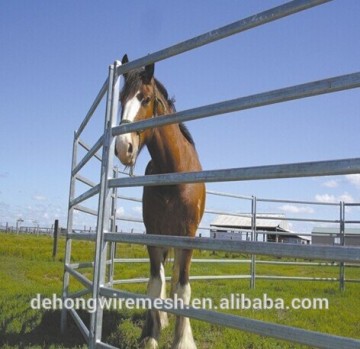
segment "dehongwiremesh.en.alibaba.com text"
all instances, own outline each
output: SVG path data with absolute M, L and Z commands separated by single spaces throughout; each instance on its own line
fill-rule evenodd
M 104 298 L 102 297 L 97 300 L 93 298 L 71 298 L 63 299 L 55 294 L 50 297 L 43 297 L 38 293 L 30 302 L 31 309 L 38 309 L 53 310 L 66 309 L 85 310 L 92 313 L 98 308 L 109 310 L 134 309 L 153 309 L 162 310 L 183 309 L 189 307 L 175 294 L 174 299 L 166 299 L 142 297 L 134 298 Z M 237 310 L 241 311 L 252 310 L 329 310 L 329 302 L 327 298 L 293 298 L 287 302 L 282 298 L 272 298 L 265 293 L 260 297 L 251 298 L 244 293 L 235 293 L 217 300 L 217 301 L 209 297 L 192 299 L 189 306 L 194 309 L 219 310 Z

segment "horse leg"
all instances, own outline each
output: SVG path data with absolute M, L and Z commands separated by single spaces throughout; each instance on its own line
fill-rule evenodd
M 150 277 L 147 288 L 147 293 L 148 297 L 165 299 L 166 297 L 164 264 L 167 253 L 167 249 L 147 246 L 150 259 Z M 156 310 L 147 310 L 145 324 L 141 336 L 143 347 L 147 349 L 154 349 L 159 347 L 157 342 L 160 335 L 160 330 L 168 325 L 167 313 Z
M 173 297 L 179 300 L 181 299 L 184 305 L 189 305 L 191 296 L 191 289 L 189 281 L 189 273 L 192 254 L 192 250 L 185 250 L 175 249 L 174 266 L 172 280 L 172 288 L 171 292 Z M 190 319 L 186 317 L 176 316 L 175 332 L 175 336 L 172 349 L 196 349 L 196 345 L 193 338 L 190 322 Z

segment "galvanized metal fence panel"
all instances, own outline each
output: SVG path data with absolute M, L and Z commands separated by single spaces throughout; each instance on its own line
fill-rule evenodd
M 301 163 L 228 169 L 193 173 L 179 173 L 128 178 L 115 178 L 113 166 L 114 136 L 143 129 L 198 119 L 312 96 L 360 87 L 360 72 L 303 84 L 213 104 L 176 113 L 172 115 L 120 126 L 115 125 L 118 107 L 119 79 L 121 74 L 153 62 L 159 61 L 229 36 L 281 18 L 326 2 L 331 0 L 295 0 L 213 31 L 149 55 L 122 66 L 117 62 L 109 68 L 109 76 L 102 87 L 75 135 L 72 161 L 69 202 L 63 295 L 63 300 L 90 293 L 98 305 L 96 311 L 92 314 L 89 329 L 74 308 L 69 311 L 87 341 L 90 348 L 114 348 L 101 340 L 103 310 L 99 302 L 101 297 L 122 297 L 134 299 L 145 296 L 125 292 L 106 287 L 105 274 L 107 259 L 108 243 L 125 242 L 160 246 L 249 253 L 255 266 L 255 254 L 275 256 L 320 259 L 329 261 L 352 262 L 360 262 L 360 248 L 344 246 L 317 246 L 289 245 L 250 241 L 235 241 L 155 236 L 157 235 L 118 234 L 114 232 L 116 204 L 113 199 L 117 197 L 116 188 L 123 187 L 163 185 L 196 182 L 236 181 L 334 175 L 360 173 L 360 158 L 329 161 Z M 182 315 L 217 324 L 321 348 L 360 348 L 360 341 L 356 339 L 344 338 L 306 330 L 198 309 L 174 309 L 163 309 L 178 315 Z M 75 239 L 95 241 L 95 262 L 86 265 L 93 267 L 93 282 L 76 270 L 82 266 L 71 264 L 71 242 Z M 75 210 L 95 215 L 95 211 L 79 204 L 97 194 L 99 195 L 97 215 L 97 234 L 73 234 L 73 219 Z M 105 95 L 107 99 L 104 133 L 92 147 L 88 146 L 79 138 Z M 101 160 L 101 175 L 99 183 L 94 183 L 81 176 L 79 172 L 93 156 Z M 84 285 L 85 289 L 72 294 L 68 291 L 70 276 L 74 277 Z M 76 180 L 89 185 L 90 189 L 76 197 L 75 192 Z M 84 147 L 88 152 L 78 163 L 77 154 L 78 145 Z M 67 315 L 66 308 L 62 313 L 62 329 L 64 330 Z M 256 199 L 252 204 L 252 215 L 256 218 Z M 252 220 L 253 241 L 256 230 L 256 219 Z M 102 147 L 102 157 L 96 155 Z M 115 250 L 111 249 L 111 261 Z M 255 268 L 250 273 L 255 276 Z M 343 220 L 343 213 L 339 220 Z

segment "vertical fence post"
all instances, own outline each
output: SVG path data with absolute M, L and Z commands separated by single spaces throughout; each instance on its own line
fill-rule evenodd
M 341 201 L 340 204 L 340 245 L 343 246 L 345 245 L 345 206 L 343 201 Z M 345 290 L 345 264 L 344 262 L 340 262 L 339 278 L 340 282 L 340 290 L 343 291 Z
M 59 220 L 55 220 L 54 224 L 53 241 L 53 248 L 52 257 L 55 258 L 57 254 L 58 235 L 59 227 Z
M 253 242 L 257 240 L 256 231 L 256 197 L 254 196 L 252 197 L 251 206 L 251 230 L 252 228 L 251 237 L 251 241 Z M 250 284 L 250 288 L 253 289 L 255 288 L 256 268 L 256 255 L 251 255 L 251 267 Z
M 116 251 L 116 242 L 112 241 L 111 240 L 110 247 L 110 262 L 108 272 L 108 282 L 111 287 L 113 286 L 114 274 L 114 262 Z M 114 187 L 112 191 L 112 205 L 111 210 L 112 214 L 111 223 L 111 230 L 112 232 L 116 232 L 116 228 L 117 202 L 117 187 Z M 118 167 L 114 167 L 113 172 L 113 178 L 118 178 L 118 174 L 119 172 Z
M 88 345 L 90 349 L 95 349 L 100 341 L 101 343 L 102 332 L 103 310 L 100 305 L 100 289 L 105 283 L 106 266 L 107 256 L 107 244 L 104 238 L 104 234 L 110 230 L 111 206 L 111 191 L 108 185 L 108 180 L 112 177 L 114 150 L 114 138 L 112 134 L 112 127 L 116 126 L 116 121 L 120 88 L 120 79 L 116 74 L 116 70 L 120 63 L 117 62 L 109 67 L 109 78 L 104 131 L 103 149 L 102 156 L 100 185 L 96 239 L 95 256 L 93 276 L 93 285 L 92 296 L 95 301 L 96 308 L 91 317 L 89 335 L 89 341 Z
M 75 195 L 75 189 L 76 179 L 72 172 L 77 164 L 77 154 L 79 141 L 75 132 L 74 135 L 73 147 L 72 160 L 71 172 L 70 181 L 70 187 L 68 208 L 67 231 L 65 252 L 64 263 L 64 268 L 69 265 L 71 261 L 71 248 L 72 240 L 68 236 L 69 233 L 72 233 L 73 227 L 73 220 L 74 210 L 72 206 L 71 208 L 70 202 L 74 199 Z M 62 295 L 63 305 L 69 293 L 69 280 L 70 276 L 67 270 L 64 269 L 63 280 L 63 288 Z M 64 306 L 61 312 L 61 333 L 64 333 L 66 328 L 67 322 L 67 310 Z

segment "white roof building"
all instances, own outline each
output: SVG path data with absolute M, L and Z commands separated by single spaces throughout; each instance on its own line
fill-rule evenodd
M 286 219 L 284 214 L 256 214 L 256 230 L 266 230 L 290 232 L 289 227 L 288 221 Z M 220 215 L 215 218 L 215 220 L 209 225 L 213 228 L 226 228 L 233 228 L 247 230 L 251 230 L 252 226 L 252 218 L 250 214 L 245 214 L 240 216 L 230 215 Z
M 284 214 L 256 214 L 256 225 L 257 241 L 271 242 L 298 243 L 306 244 L 310 242 L 310 238 L 299 235 L 289 229 L 289 224 Z M 252 222 L 252 216 L 249 214 L 239 214 L 237 215 L 218 215 L 210 225 L 210 237 L 215 238 L 237 240 L 251 240 Z

